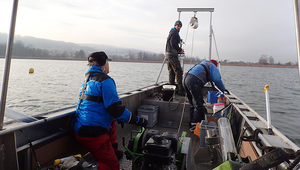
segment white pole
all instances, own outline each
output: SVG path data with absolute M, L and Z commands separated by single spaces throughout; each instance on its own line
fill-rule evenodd
M 210 12 L 210 28 L 209 43 L 209 56 L 208 57 L 210 61 L 211 59 L 211 53 L 212 39 L 212 12 Z
M 270 110 L 269 97 L 269 93 L 268 91 L 269 85 L 266 85 L 264 89 L 265 94 L 266 98 L 266 104 L 267 118 L 267 123 L 269 135 L 271 132 L 271 119 Z
M 299 79 L 300 77 L 300 5 L 299 0 L 294 0 L 294 11 L 295 21 L 296 37 L 297 47 L 298 63 L 298 67 Z

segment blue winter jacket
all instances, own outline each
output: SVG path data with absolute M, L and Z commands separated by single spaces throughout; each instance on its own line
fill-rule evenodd
M 221 77 L 220 73 L 218 69 L 212 62 L 208 60 L 204 60 L 199 64 L 197 64 L 193 67 L 186 73 L 191 74 L 195 76 L 199 79 L 200 79 L 204 86 L 209 80 L 207 80 L 206 70 L 204 68 L 201 64 L 205 65 L 208 68 L 210 76 L 212 80 L 219 89 L 223 92 L 225 89 L 225 87 L 221 79 Z
M 98 66 L 93 65 L 92 67 L 88 69 L 87 73 L 96 71 L 96 73 L 91 74 L 87 82 L 86 88 L 83 95 L 101 98 L 100 102 L 82 99 L 82 102 L 80 98 L 77 105 L 76 113 L 77 115 L 75 121 L 74 129 L 77 135 L 88 137 L 96 137 L 108 132 L 113 119 L 116 119 L 129 124 L 132 118 L 132 113 L 124 106 L 122 104 L 117 92 L 116 87 L 114 80 L 101 70 L 102 69 Z M 84 82 L 80 88 L 79 98 L 82 93 L 82 89 L 84 86 Z M 134 122 L 138 121 L 138 118 L 133 114 Z

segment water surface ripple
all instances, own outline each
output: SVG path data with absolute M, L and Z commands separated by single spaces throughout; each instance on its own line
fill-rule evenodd
M 45 60 L 21 59 L 12 59 L 8 92 L 6 106 L 12 109 L 29 115 L 33 115 L 75 105 L 77 104 L 79 88 L 84 79 L 84 74 L 87 70 L 86 61 Z M 269 84 L 270 107 L 273 125 L 300 147 L 300 134 L 295 130 L 300 128 L 300 119 L 299 115 L 300 111 L 299 103 L 300 99 L 300 90 L 298 70 L 293 68 L 276 68 L 254 67 L 228 66 L 221 66 L 222 78 L 226 88 L 245 102 L 264 118 L 266 118 L 266 114 L 264 86 Z M 145 63 L 123 62 L 110 62 L 110 76 L 116 81 L 118 93 L 122 93 L 155 83 L 162 67 L 162 63 Z M 168 80 L 168 72 L 165 64 L 158 82 Z M 4 59 L 0 59 L 0 76 L 3 77 Z M 183 70 L 187 71 L 192 65 L 185 65 Z M 29 68 L 34 68 L 34 73 L 29 75 Z M 0 82 L 2 87 L 2 78 Z

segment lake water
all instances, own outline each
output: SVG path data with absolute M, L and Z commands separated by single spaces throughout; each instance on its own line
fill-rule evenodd
M 75 105 L 77 104 L 79 88 L 84 79 L 84 74 L 88 68 L 85 61 L 47 60 L 13 59 L 11 67 L 9 85 L 6 106 L 12 109 L 26 114 L 33 115 Z M 300 109 L 299 105 L 300 97 L 300 90 L 298 70 L 293 68 L 277 68 L 255 67 L 221 66 L 222 78 L 226 88 L 245 102 L 263 117 L 266 118 L 266 113 L 264 88 L 265 84 L 270 86 L 269 90 L 272 124 L 279 130 L 299 146 L 300 146 L 300 134 L 294 129 L 299 129 L 300 125 Z M 123 62 L 110 62 L 110 76 L 116 81 L 118 93 L 122 93 L 155 83 L 162 67 L 162 63 L 145 63 Z M 165 64 L 158 82 L 168 80 L 168 72 Z M 4 66 L 4 59 L 0 59 L 0 76 L 2 77 Z M 34 73 L 29 75 L 29 68 L 34 68 Z M 185 71 L 193 65 L 185 65 Z M 2 79 L 0 81 L 2 87 Z

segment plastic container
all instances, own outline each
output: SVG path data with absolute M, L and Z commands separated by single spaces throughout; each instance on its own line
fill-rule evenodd
M 201 148 L 206 147 L 207 147 L 207 144 L 205 142 L 205 138 L 207 134 L 207 130 L 214 129 L 216 129 L 218 135 L 219 131 L 218 128 L 215 122 L 210 122 L 207 126 L 207 120 L 203 120 L 201 121 L 200 132 L 200 146 Z
M 175 92 L 176 88 L 176 86 L 174 85 L 163 85 L 162 89 L 163 95 L 163 101 L 169 101 L 173 96 Z
M 178 54 L 178 59 L 179 59 L 182 70 L 184 70 L 184 64 L 185 54 Z
M 233 136 L 230 123 L 228 119 L 229 118 L 224 117 L 220 117 L 218 121 L 218 125 L 220 133 L 221 139 L 221 145 L 220 143 L 222 153 L 223 161 L 224 163 L 227 159 L 227 153 L 229 152 L 233 153 L 237 153 Z
M 225 104 L 223 103 L 214 103 L 213 106 L 213 113 L 215 113 L 220 110 L 224 108 L 225 106 Z
M 218 103 L 218 97 L 220 93 L 221 92 L 215 91 L 208 91 L 207 102 L 210 103 Z
M 217 102 L 220 103 L 226 103 L 226 97 L 225 99 L 224 94 L 219 94 Z
M 148 123 L 148 126 L 146 127 L 152 127 L 157 123 L 158 111 L 158 106 L 152 105 L 143 105 L 138 107 L 138 116 L 147 119 Z

